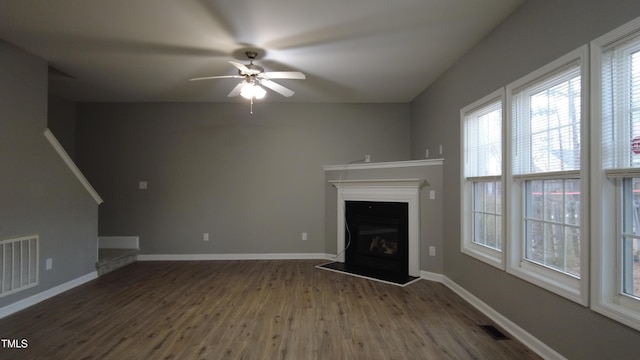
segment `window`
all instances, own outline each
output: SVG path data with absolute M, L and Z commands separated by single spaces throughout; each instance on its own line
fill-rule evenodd
M 503 261 L 503 219 L 502 152 L 503 103 L 504 93 L 501 89 L 484 98 L 477 101 L 461 110 L 461 120 L 463 131 L 463 168 L 464 180 L 462 185 L 463 201 L 463 212 L 462 216 L 463 236 L 461 250 L 467 254 L 500 268 L 504 268 Z
M 592 93 L 593 120 L 592 131 L 599 146 L 594 148 L 592 159 L 594 178 L 592 215 L 594 220 L 593 235 L 593 257 L 599 266 L 594 269 L 593 299 L 592 306 L 594 310 L 640 330 L 640 221 L 640 25 L 640 20 L 636 20 L 592 42 L 591 52 L 594 78 Z
M 511 273 L 580 303 L 587 304 L 587 229 L 588 221 L 582 217 L 589 212 L 581 210 L 586 207 L 587 183 L 588 175 L 586 163 L 582 162 L 587 150 L 585 105 L 587 79 L 585 61 L 588 48 L 583 47 L 520 79 L 507 87 L 508 102 L 511 108 L 509 119 L 510 136 L 509 171 L 507 175 L 508 192 L 511 196 L 508 206 L 510 243 L 508 269 Z
M 589 305 L 593 310 L 640 331 L 640 18 L 627 24 L 591 42 L 589 68 L 587 68 L 587 45 L 578 49 L 507 86 L 504 95 L 498 91 L 462 109 L 462 252 L 504 269 L 511 274 L 584 305 Z

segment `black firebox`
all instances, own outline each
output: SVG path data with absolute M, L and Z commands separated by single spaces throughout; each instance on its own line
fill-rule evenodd
M 388 280 L 399 280 L 408 279 L 408 202 L 354 201 L 345 201 L 346 222 L 345 231 L 345 268 L 365 275 Z

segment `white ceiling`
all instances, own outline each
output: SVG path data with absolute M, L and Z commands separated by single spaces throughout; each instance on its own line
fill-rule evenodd
M 51 76 L 50 89 L 55 94 L 75 101 L 196 102 L 240 101 L 226 96 L 239 80 L 229 79 L 189 82 L 192 77 L 238 74 L 226 60 L 246 60 L 243 49 L 256 48 L 261 50 L 257 63 L 269 71 L 301 71 L 307 75 L 307 80 L 277 80 L 297 93 L 289 99 L 270 91 L 264 101 L 325 102 L 409 102 L 526 0 L 104 0 L 1 0 L 0 5 L 0 38 L 44 59 L 53 67 L 76 78 L 72 80 L 59 76 Z

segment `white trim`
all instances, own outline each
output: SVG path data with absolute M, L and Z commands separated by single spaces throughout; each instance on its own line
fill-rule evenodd
M 96 270 L 87 274 L 62 284 L 39 293 L 6 306 L 0 308 L 0 319 L 27 308 L 64 292 L 88 282 L 97 278 L 98 276 Z
M 55 137 L 53 133 L 52 133 L 48 128 L 44 130 L 44 135 L 71 171 L 94 199 L 98 205 L 102 203 L 103 200 L 84 176 L 82 173 Z
M 364 179 L 360 180 L 328 180 L 335 187 L 339 189 L 354 188 L 378 188 L 383 187 L 406 188 L 419 188 L 425 185 L 431 185 L 426 180 L 422 179 Z
M 445 278 L 446 277 L 442 274 L 424 271 L 420 270 L 420 278 L 424 280 L 437 282 L 442 283 L 444 282 Z
M 602 48 L 606 48 L 623 39 L 630 36 L 634 36 L 636 34 L 640 31 L 640 17 L 639 17 L 619 27 L 595 39 L 591 43 L 591 45 L 597 47 L 595 50 L 601 50 Z M 595 84 L 597 88 L 601 84 Z M 599 71 L 599 68 L 595 69 L 593 70 Z
M 639 17 L 590 42 L 591 78 L 591 164 L 593 170 L 591 196 L 591 261 L 592 265 L 591 284 L 591 310 L 636 330 L 640 330 L 640 312 L 635 304 L 628 303 L 625 295 L 620 294 L 621 277 L 619 260 L 620 252 L 618 246 L 620 239 L 621 223 L 620 219 L 622 210 L 620 202 L 622 194 L 621 183 L 625 177 L 636 177 L 640 175 L 637 168 L 623 168 L 603 169 L 602 90 L 602 54 L 608 48 L 635 36 L 640 32 L 640 17 Z
M 506 152 L 505 137 L 506 118 L 507 114 L 505 105 L 506 99 L 506 91 L 503 87 L 464 107 L 460 111 L 460 125 L 462 130 L 460 134 L 461 158 L 460 166 L 461 180 L 461 214 L 461 241 L 460 246 L 461 252 L 500 269 L 505 271 L 505 266 L 506 230 L 506 201 L 504 180 Z M 500 103 L 502 132 L 501 155 L 501 175 L 465 177 L 466 165 L 468 161 L 467 140 L 467 116 L 498 102 Z M 502 186 L 501 200 L 502 206 L 500 210 L 501 224 L 500 230 L 503 235 L 499 250 L 487 247 L 474 242 L 473 230 L 473 190 L 474 182 L 482 182 L 484 181 L 501 182 Z
M 505 158 L 506 170 L 504 185 L 507 197 L 505 216 L 506 229 L 505 236 L 507 243 L 505 248 L 506 254 L 506 272 L 585 306 L 589 306 L 589 231 L 590 215 L 589 200 L 589 135 L 589 49 L 588 45 L 584 45 L 506 86 L 506 97 L 505 108 L 507 112 L 507 122 L 505 140 L 508 151 Z M 525 88 L 536 84 L 573 65 L 578 65 L 581 82 L 581 116 L 580 131 L 581 147 L 579 176 L 581 197 L 580 202 L 580 234 L 581 238 L 580 255 L 580 279 L 546 267 L 532 264 L 524 259 L 524 239 L 525 233 L 523 221 L 525 210 L 524 188 L 526 179 L 547 179 L 546 175 L 564 179 L 570 176 L 573 172 L 560 173 L 556 172 L 542 175 L 530 174 L 523 175 L 513 174 L 514 153 L 512 141 L 513 119 L 512 110 L 515 94 Z
M 267 253 L 263 254 L 138 254 L 137 259 L 139 261 L 201 261 L 224 260 L 322 260 L 329 259 L 336 256 L 335 255 L 320 253 Z
M 444 275 L 443 284 L 453 291 L 478 310 L 488 317 L 511 335 L 530 349 L 545 359 L 552 360 L 566 360 L 566 358 L 525 330 L 492 308 L 481 300 L 465 289 Z
M 347 169 L 353 170 L 362 169 L 374 169 L 391 168 L 414 167 L 426 166 L 443 165 L 444 159 L 441 158 L 439 159 L 416 160 L 406 161 L 386 162 L 374 163 L 360 163 L 354 164 L 332 165 L 327 165 L 323 166 L 324 171 L 341 171 Z
M 98 249 L 139 249 L 139 236 L 99 236 L 98 239 Z
M 636 177 L 640 177 L 640 168 L 617 168 L 613 169 L 604 169 L 604 173 L 607 178 L 615 178 Z M 601 163 L 598 163 L 597 166 L 601 166 Z

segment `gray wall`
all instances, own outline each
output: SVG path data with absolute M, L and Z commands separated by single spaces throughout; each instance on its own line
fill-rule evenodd
M 444 274 L 529 332 L 570 359 L 636 359 L 640 350 L 640 333 L 597 314 L 588 309 L 507 274 L 460 253 L 460 125 L 459 112 L 462 107 L 538 68 L 572 50 L 640 15 L 640 2 L 636 0 L 529 0 L 510 17 L 411 103 L 412 121 L 412 158 L 423 158 L 426 148 L 434 149 L 443 143 L 445 156 L 444 171 L 444 251 Z
M 47 126 L 55 136 L 70 157 L 75 160 L 76 125 L 76 103 L 54 95 L 48 95 L 48 113 Z
M 326 246 L 327 254 L 337 254 L 337 190 L 328 180 L 392 179 L 423 179 L 428 182 L 420 189 L 420 270 L 439 274 L 443 274 L 443 227 L 442 210 L 443 202 L 442 191 L 443 187 L 442 180 L 442 165 L 431 165 L 427 166 L 372 169 L 357 169 L 329 170 L 325 172 L 325 200 Z M 436 256 L 429 256 L 429 246 L 434 246 L 436 250 Z M 435 199 L 429 199 L 429 191 L 435 191 Z
M 95 271 L 94 265 L 96 260 L 98 205 L 71 172 L 44 137 L 43 132 L 47 125 L 47 63 L 4 42 L 0 41 L 0 136 L 0 240 L 34 234 L 40 235 L 40 286 L 0 298 L 0 306 L 4 306 L 58 285 Z M 53 258 L 53 270 L 45 271 L 45 258 Z
M 323 165 L 347 162 L 370 154 L 373 161 L 409 160 L 409 104 L 293 104 L 261 102 L 254 106 L 254 115 L 250 116 L 248 102 L 215 104 L 195 103 L 99 104 L 78 104 L 77 157 L 81 168 L 104 200 L 100 209 L 99 234 L 105 236 L 140 235 L 141 254 L 214 254 L 325 253 L 324 195 L 325 183 Z M 148 190 L 138 190 L 138 181 L 148 181 Z M 301 241 L 301 232 L 308 232 L 308 241 Z M 205 232 L 210 234 L 210 242 L 202 241 Z

